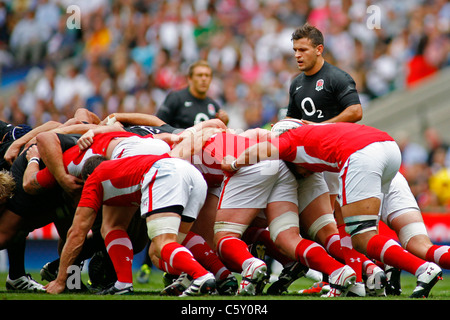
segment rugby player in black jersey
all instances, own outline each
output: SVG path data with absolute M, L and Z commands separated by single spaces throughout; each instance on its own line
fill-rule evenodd
M 158 110 L 156 116 L 171 126 L 178 128 L 187 128 L 206 120 L 217 118 L 221 119 L 226 125 L 228 122 L 228 116 L 226 112 L 220 108 L 218 103 L 207 95 L 212 79 L 212 69 L 206 61 L 200 60 L 191 65 L 188 72 L 188 87 L 180 90 L 169 93 L 165 100 Z
M 289 103 L 287 109 L 286 118 L 293 118 L 300 119 L 306 123 L 331 122 L 356 122 L 361 120 L 363 112 L 355 82 L 348 73 L 329 63 L 323 58 L 324 46 L 324 37 L 320 30 L 307 23 L 293 32 L 292 37 L 293 49 L 298 68 L 302 72 L 295 77 L 290 86 L 289 93 Z M 335 202 L 339 189 L 337 175 L 330 173 L 323 173 L 329 192 L 320 195 L 304 207 L 300 215 L 300 223 L 303 229 L 314 235 L 312 240 L 316 241 L 328 248 L 333 246 L 333 241 L 339 241 L 339 237 L 335 236 L 338 232 L 332 213 L 335 207 Z M 357 269 L 357 281 L 361 283 L 361 259 L 357 259 L 358 265 L 349 264 L 352 268 Z M 310 188 L 316 185 L 303 179 L 299 183 L 299 190 Z M 348 259 L 354 255 L 362 256 L 351 248 L 344 248 Z M 364 285 L 353 289 L 356 295 L 363 295 Z M 343 234 L 343 222 L 338 212 L 337 224 L 342 227 L 338 230 Z M 308 179 L 313 181 L 313 177 Z
M 301 72 L 291 83 L 289 93 L 289 103 L 286 117 L 301 119 L 305 121 L 316 122 L 356 122 L 362 119 L 362 108 L 356 88 L 355 82 L 349 74 L 325 61 L 323 56 L 324 46 L 324 39 L 322 33 L 316 28 L 307 24 L 295 30 L 292 36 L 294 54 L 297 62 L 298 68 Z

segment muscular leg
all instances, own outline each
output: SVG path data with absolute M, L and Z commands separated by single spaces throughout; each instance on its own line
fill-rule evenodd
M 211 193 L 207 193 L 206 200 L 195 222 L 192 227 L 192 231 L 198 234 L 204 238 L 207 243 L 211 248 L 215 248 L 214 245 L 214 224 L 216 215 L 217 207 L 218 202 L 219 198 Z
M 246 208 L 240 208 L 238 209 L 220 209 L 217 211 L 215 227 L 214 241 L 217 252 L 227 267 L 236 272 L 241 272 L 244 268 L 243 264 L 247 259 L 254 258 L 249 251 L 246 243 L 240 239 L 248 226 L 259 213 L 260 209 Z
M 128 226 L 132 218 L 136 211 L 136 207 L 119 207 L 103 206 L 103 218 L 101 230 L 101 233 L 105 241 L 105 246 L 116 271 L 117 277 L 117 281 L 115 285 L 116 289 L 123 289 L 132 286 L 132 275 L 133 247 L 127 231 Z
M 178 232 L 183 233 L 189 232 L 191 224 L 180 225 L 181 218 L 178 214 L 168 212 L 166 213 L 159 213 L 150 215 L 146 218 L 150 240 L 151 240 L 150 251 L 150 256 L 155 256 L 166 263 L 172 268 L 186 273 L 191 276 L 194 280 L 210 273 L 196 261 L 189 250 L 177 242 L 177 238 Z M 167 228 L 163 228 L 164 224 Z
M 450 246 L 434 245 L 428 236 L 420 211 L 414 210 L 414 209 L 396 217 L 390 221 L 390 226 L 398 235 L 403 247 L 411 253 L 424 260 L 433 262 L 446 269 L 450 268 Z
M 299 233 L 297 209 L 297 205 L 287 202 L 274 202 L 268 204 L 266 212 L 272 239 L 282 252 L 292 259 L 297 261 L 313 269 L 324 273 L 330 275 L 330 283 L 334 289 L 329 292 L 330 296 L 338 296 L 346 293 L 350 285 L 355 281 L 356 275 L 352 269 L 336 260 L 328 254 L 324 248 L 315 242 L 301 237 Z
M 328 193 L 324 193 L 316 198 L 309 204 L 305 208 L 300 214 L 300 223 L 301 229 L 306 230 L 308 238 L 319 243 L 326 248 L 326 249 L 332 256 L 344 262 L 344 258 L 339 241 L 338 229 L 332 212 L 333 212 L 329 201 L 329 197 Z
M 272 239 L 280 250 L 286 255 L 292 259 L 298 261 L 307 266 L 319 271 L 330 274 L 344 265 L 334 259 L 327 253 L 323 247 L 312 241 L 301 237 L 299 233 L 299 226 L 293 226 L 294 219 L 291 225 L 286 214 L 290 213 L 295 214 L 297 205 L 287 202 L 273 202 L 268 205 L 266 212 Z M 286 222 L 281 222 L 281 219 L 285 219 Z
M 355 249 L 360 252 L 367 255 L 372 258 L 395 267 L 409 272 L 415 274 L 419 267 L 423 265 L 425 261 L 417 257 L 406 251 L 393 240 L 387 237 L 378 234 L 376 226 L 377 217 L 379 210 L 381 201 L 377 198 L 370 198 L 342 206 L 342 212 L 347 231 L 352 236 L 352 244 Z

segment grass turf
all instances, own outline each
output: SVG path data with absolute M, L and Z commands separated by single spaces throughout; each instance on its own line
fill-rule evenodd
M 51 295 L 44 293 L 34 293 L 7 291 L 5 285 L 7 273 L 0 273 L 0 300 L 95 300 L 168 300 L 170 301 L 187 299 L 176 297 L 160 296 L 159 293 L 163 288 L 162 279 L 162 272 L 153 269 L 148 284 L 139 284 L 135 279 L 134 283 L 135 295 L 121 296 L 101 296 L 90 293 L 65 293 L 58 295 Z M 217 296 L 189 297 L 189 299 L 200 300 L 224 300 L 228 301 L 265 300 L 271 301 L 278 300 L 325 300 L 317 296 L 305 296 L 297 294 L 298 290 L 310 287 L 313 283 L 310 279 L 302 278 L 294 282 L 289 288 L 289 292 L 281 296 L 270 296 L 265 294 L 253 297 L 229 296 Z M 373 297 L 358 298 L 354 297 L 338 298 L 332 300 L 414 300 L 409 297 L 416 285 L 416 278 L 402 271 L 401 282 L 402 292 L 401 296 Z M 432 290 L 430 296 L 427 300 L 450 300 L 450 273 L 444 273 L 444 279 L 438 282 Z M 40 281 L 40 276 L 38 272 L 31 272 L 32 277 L 39 282 L 45 284 L 48 282 Z M 87 283 L 88 278 L 86 273 L 82 273 L 82 282 Z M 238 273 L 236 278 L 240 279 Z M 265 287 L 267 289 L 270 284 Z

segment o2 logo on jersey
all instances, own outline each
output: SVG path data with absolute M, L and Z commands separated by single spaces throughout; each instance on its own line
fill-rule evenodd
M 317 79 L 316 86 L 315 90 L 317 91 L 321 91 L 322 90 L 324 85 L 324 81 L 323 79 L 319 79 L 318 81 Z
M 194 121 L 194 124 L 197 124 L 201 122 L 206 121 L 210 119 L 210 117 L 204 113 L 199 112 L 201 113 L 196 114 Z
M 323 112 L 321 109 L 317 109 L 312 98 L 308 97 L 307 97 L 303 99 L 301 103 L 301 107 L 303 111 L 306 116 L 311 117 L 315 115 L 317 113 L 316 117 L 319 119 L 324 117 Z

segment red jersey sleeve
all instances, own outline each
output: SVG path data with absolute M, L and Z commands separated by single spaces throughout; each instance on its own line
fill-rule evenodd
M 284 134 L 270 141 L 279 151 L 279 159 L 288 161 L 292 161 L 295 159 L 296 155 L 296 147 L 291 143 L 286 134 Z
M 99 211 L 102 205 L 103 189 L 101 182 L 97 178 L 95 173 L 91 174 L 84 184 L 82 193 L 81 198 L 78 204 L 78 207 L 87 207 L 91 208 L 97 212 Z
M 54 187 L 57 183 L 55 178 L 54 177 L 47 168 L 45 168 L 37 172 L 37 174 L 36 177 L 37 181 L 42 188 L 50 188 Z

